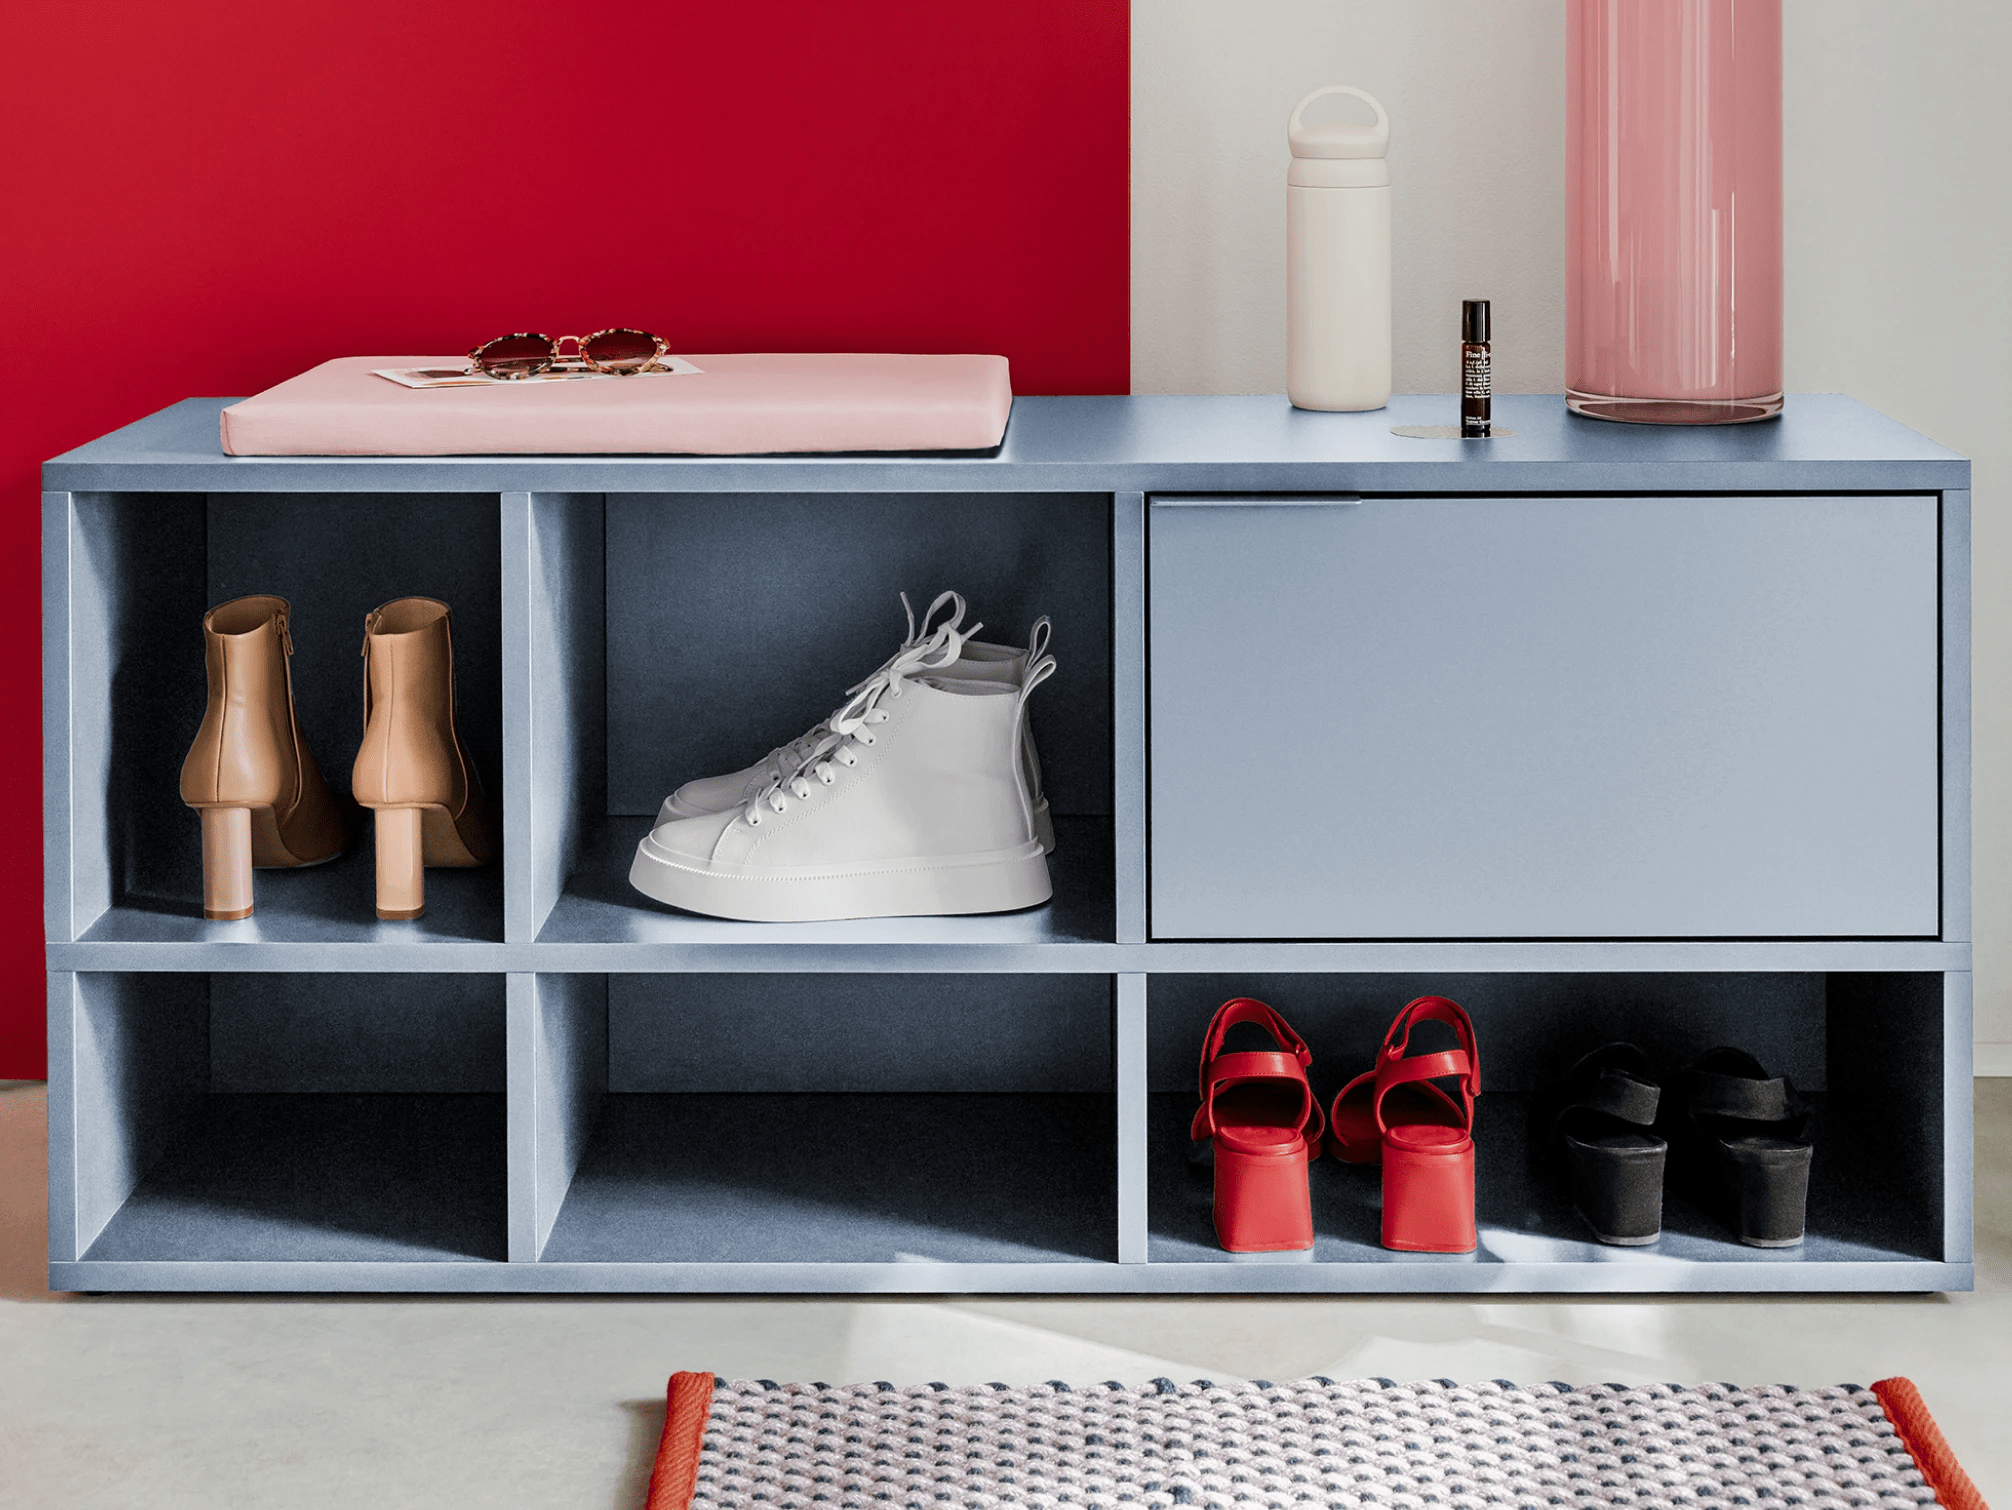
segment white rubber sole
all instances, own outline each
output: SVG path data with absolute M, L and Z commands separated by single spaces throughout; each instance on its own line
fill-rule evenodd
M 973 854 L 889 860 L 842 866 L 777 868 L 700 865 L 664 852 L 646 836 L 640 843 L 628 878 L 637 891 L 669 905 L 708 916 L 751 921 L 816 921 L 895 916 L 959 915 L 1017 910 L 1046 902 L 1053 895 L 1047 864 L 1038 842 L 1013 849 Z
M 1044 798 L 1035 804 L 1033 816 L 1033 833 L 1044 854 L 1052 854 L 1056 847 L 1053 822 L 1048 801 Z M 713 811 L 682 803 L 675 793 L 663 801 L 653 827 L 659 827 L 671 822 L 694 817 L 711 816 Z

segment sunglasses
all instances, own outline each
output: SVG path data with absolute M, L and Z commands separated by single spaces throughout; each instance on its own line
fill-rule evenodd
M 616 375 L 631 375 L 652 370 L 667 353 L 667 343 L 660 337 L 636 329 L 610 328 L 585 337 L 567 336 L 555 338 L 537 333 L 515 333 L 492 340 L 469 353 L 473 369 L 493 378 L 512 379 L 529 378 L 557 367 L 576 369 L 581 367 Z M 570 356 L 563 349 L 568 343 L 574 348 Z

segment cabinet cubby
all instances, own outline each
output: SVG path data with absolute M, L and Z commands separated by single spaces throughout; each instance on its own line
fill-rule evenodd
M 695 494 L 532 495 L 527 501 L 527 577 L 534 585 L 526 684 L 533 747 L 527 807 L 535 831 L 517 933 L 550 943 L 919 942 L 953 943 L 1110 941 L 1112 768 L 1109 496 L 1090 495 L 910 493 L 826 495 L 793 492 L 747 496 Z M 740 924 L 682 914 L 639 897 L 626 882 L 635 848 L 665 795 L 685 780 L 746 767 L 821 721 L 852 684 L 891 654 L 907 630 L 898 595 L 905 592 L 918 619 L 943 589 L 959 590 L 970 605 L 964 624 L 992 643 L 1024 644 L 1036 616 L 1050 617 L 1060 670 L 1031 701 L 1046 789 L 1062 837 L 1053 868 L 1058 896 L 1050 907 L 1015 915 L 787 926 Z
M 67 1047 L 72 1074 L 70 1138 L 75 1174 L 61 1231 L 87 1263 L 122 1266 L 264 1263 L 461 1263 L 506 1258 L 505 982 L 494 976 L 373 975 L 363 993 L 349 976 L 287 974 L 88 974 L 66 978 Z
M 105 943 L 197 942 L 208 939 L 308 943 L 496 941 L 504 938 L 501 871 L 434 871 L 424 919 L 388 930 L 375 918 L 372 846 L 366 822 L 347 854 L 320 866 L 257 872 L 254 918 L 223 925 L 204 920 L 198 819 L 180 800 L 181 765 L 204 712 L 203 617 L 207 609 L 240 596 L 269 593 L 289 600 L 295 711 L 308 746 L 334 790 L 346 795 L 363 725 L 362 622 L 372 608 L 401 596 L 435 596 L 453 609 L 458 727 L 482 780 L 495 792 L 502 783 L 500 532 L 493 494 L 215 493 L 78 494 L 67 519 L 72 655 L 70 749 L 100 800 L 77 805 L 67 847 L 72 858 L 68 929 Z
M 1808 1265 L 1937 1262 L 1943 1258 L 1947 1155 L 1939 1103 L 1946 1006 L 1942 976 L 1933 973 L 1831 974 L 1810 972 L 1491 974 L 1154 977 L 1149 986 L 1151 1120 L 1149 1258 L 1158 1263 L 1224 1262 L 1210 1225 L 1210 1173 L 1193 1159 L 1188 1134 L 1196 1097 L 1192 1051 L 1217 1004 L 1234 995 L 1253 995 L 1279 1009 L 1315 1052 L 1310 1080 L 1325 1109 L 1345 1082 L 1367 1068 L 1395 1010 L 1417 995 L 1438 994 L 1460 1001 L 1475 1023 L 1484 1081 L 1476 1113 L 1478 1251 L 1429 1257 L 1389 1252 L 1379 1245 L 1380 1170 L 1323 1159 L 1311 1168 L 1317 1248 L 1289 1260 L 1317 1264 L 1407 1263 L 1482 1266 L 1521 1262 Z M 1559 1161 L 1533 1121 L 1536 1099 L 1581 1053 L 1614 1040 L 1634 1042 L 1650 1056 L 1674 1105 L 1682 1067 L 1714 1045 L 1743 1047 L 1776 1074 L 1786 1074 L 1811 1105 L 1815 1152 L 1806 1241 L 1797 1248 L 1768 1250 L 1744 1247 L 1716 1218 L 1673 1184 L 1666 1187 L 1664 1236 L 1650 1248 L 1627 1250 L 1599 1246 L 1572 1212 Z M 1450 1031 L 1429 1023 L 1415 1040 L 1420 1051 L 1455 1046 Z
M 531 978 L 537 1132 L 559 1138 L 565 1153 L 539 1162 L 534 1242 L 539 1260 L 555 1263 L 1112 1263 L 1116 1238 L 1112 981 L 1096 976 L 685 974 Z
M 1399 398 L 1381 414 L 1304 414 L 1272 398 L 1022 398 L 996 456 L 245 458 L 217 453 L 217 400 L 187 400 L 44 468 L 45 905 L 49 977 L 51 1285 L 92 1290 L 1225 1293 L 1936 1290 L 1970 1286 L 1969 463 L 1841 396 L 1793 396 L 1781 421 L 1706 432 L 1597 424 L 1544 397 L 1509 395 L 1490 444 L 1401 440 L 1389 426 L 1443 421 L 1445 400 Z M 659 800 L 684 779 L 740 768 L 814 723 L 900 640 L 899 590 L 920 610 L 953 587 L 999 643 L 1049 614 L 1060 671 L 1029 703 L 1058 834 L 1052 903 L 1016 914 L 759 926 L 684 915 L 631 892 L 627 866 Z M 252 919 L 201 918 L 198 832 L 176 780 L 203 706 L 202 612 L 250 591 L 291 599 L 299 715 L 321 766 L 343 788 L 361 731 L 362 615 L 403 594 L 453 605 L 459 728 L 505 818 L 501 865 L 430 873 L 422 920 L 376 920 L 369 836 L 325 867 L 257 873 Z M 1233 1262 L 1211 1239 L 1208 1174 L 1188 1161 L 1196 1052 L 1209 1013 L 1231 995 L 1269 1000 L 1310 1040 L 1323 1095 L 1364 1067 L 1397 1007 L 1428 991 L 1461 1000 L 1481 1031 L 1480 1250 L 1472 1256 L 1394 1255 L 1377 1246 L 1378 1177 L 1325 1160 L 1311 1171 L 1319 1242 L 1311 1255 Z M 1639 1042 L 1667 1073 L 1726 1042 L 1791 1075 L 1819 1110 L 1808 1241 L 1796 1250 L 1747 1250 L 1673 1193 L 1661 1243 L 1634 1251 L 1593 1244 L 1528 1150 L 1528 1098 L 1577 1052 L 1612 1037 Z

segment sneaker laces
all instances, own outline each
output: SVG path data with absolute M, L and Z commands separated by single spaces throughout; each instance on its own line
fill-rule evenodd
M 897 651 L 880 667 L 847 690 L 848 699 L 858 695 L 888 673 L 898 658 L 917 647 L 930 642 L 941 629 L 957 629 L 966 611 L 966 601 L 954 590 L 939 593 L 923 616 L 919 627 L 906 591 L 899 594 L 907 621 L 907 634 Z M 785 745 L 771 750 L 761 763 L 765 787 L 771 787 L 800 770 L 832 732 L 829 717 Z M 947 604 L 951 611 L 941 625 L 933 622 Z M 967 639 L 982 626 L 975 625 L 963 635 Z
M 801 800 L 813 795 L 812 781 L 827 787 L 837 780 L 837 766 L 854 767 L 859 760 L 854 745 L 871 747 L 875 741 L 869 730 L 892 716 L 881 704 L 885 699 L 901 697 L 909 681 L 946 668 L 960 657 L 965 641 L 983 627 L 981 623 L 961 631 L 962 599 L 957 598 L 958 614 L 929 632 L 926 639 L 905 646 L 882 667 L 852 690 L 846 702 L 825 720 L 823 734 L 794 766 L 787 768 L 745 803 L 741 815 L 750 827 L 759 827 L 765 813 L 785 813 L 791 796 Z M 924 619 L 925 629 L 937 609 L 934 604 Z

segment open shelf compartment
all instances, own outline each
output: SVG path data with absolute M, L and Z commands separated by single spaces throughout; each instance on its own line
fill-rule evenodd
M 503 977 L 489 975 L 84 973 L 60 978 L 53 1009 L 71 1013 L 70 1052 L 75 1071 L 67 1126 L 52 1137 L 53 1249 L 93 1263 L 238 1263 L 260 1261 L 383 1263 L 499 1261 L 506 1257 L 505 989 Z
M 1663 1274 L 1642 1288 L 1684 1289 L 1704 1284 L 1704 1271 L 1731 1266 L 1854 1266 L 1875 1289 L 1878 1270 L 1969 1260 L 1949 1244 L 1943 1060 L 1947 989 L 1967 990 L 1967 978 L 1928 973 L 1586 974 L 1154 976 L 1149 983 L 1148 1256 L 1156 1264 L 1259 1262 L 1461 1268 L 1496 1265 L 1641 1265 Z M 1381 1170 L 1320 1158 L 1309 1169 L 1317 1243 L 1311 1254 L 1233 1255 L 1222 1251 L 1211 1228 L 1211 1170 L 1193 1157 L 1187 1134 L 1195 1106 L 1194 1053 L 1214 1009 L 1232 996 L 1255 996 L 1278 1009 L 1314 1050 L 1311 1082 L 1325 1109 L 1344 1082 L 1371 1065 L 1383 1032 L 1404 1002 L 1429 993 L 1459 1001 L 1475 1022 L 1485 1087 L 1476 1112 L 1478 1251 L 1457 1256 L 1391 1252 L 1380 1246 Z M 1572 1209 L 1560 1167 L 1531 1125 L 1533 1097 L 1582 1053 L 1620 1039 L 1646 1051 L 1671 1098 L 1680 1068 L 1714 1045 L 1740 1046 L 1791 1081 L 1812 1105 L 1813 1159 L 1806 1240 L 1799 1247 L 1767 1250 L 1744 1246 L 1715 1216 L 1666 1185 L 1663 1236 L 1649 1247 L 1599 1245 Z M 1423 1050 L 1452 1046 L 1451 1030 L 1423 1025 L 1414 1041 Z M 1446 1288 L 1475 1286 L 1449 1273 Z
M 524 655 L 510 683 L 528 708 L 519 777 L 530 842 L 521 872 L 513 871 L 509 938 L 546 944 L 1046 944 L 1113 940 L 1110 495 L 1100 494 L 692 495 L 525 494 L 507 527 L 506 572 L 518 571 L 531 615 Z M 962 592 L 985 641 L 1023 645 L 1035 617 L 1049 615 L 1059 670 L 1028 703 L 1058 837 L 1052 903 L 1016 914 L 804 924 L 743 924 L 682 913 L 635 892 L 627 880 L 635 849 L 665 797 L 686 780 L 743 769 L 824 719 L 857 681 L 885 661 L 907 633 L 898 594 L 906 592 L 918 615 L 942 589 Z
M 320 866 L 254 872 L 255 913 L 235 923 L 203 919 L 200 822 L 180 799 L 179 771 L 203 716 L 207 694 L 202 619 L 208 608 L 253 593 L 288 599 L 294 703 L 305 741 L 332 787 L 345 798 L 363 726 L 362 627 L 366 613 L 394 597 L 429 596 L 448 602 L 453 612 L 457 724 L 468 753 L 493 794 L 502 784 L 500 529 L 495 494 L 72 494 L 66 516 L 71 763 L 65 844 L 71 873 L 67 916 L 52 910 L 51 936 L 97 943 L 387 943 L 503 940 L 502 867 L 428 872 L 426 914 L 413 922 L 383 923 L 374 915 L 374 852 L 367 822 L 344 855 Z
M 515 1255 L 550 1263 L 747 1264 L 1075 1264 L 1115 1262 L 1117 1219 L 1112 979 L 1095 975 L 729 975 L 541 975 L 513 978 L 525 1113 L 512 1127 L 520 1160 L 536 1169 L 513 1221 Z

